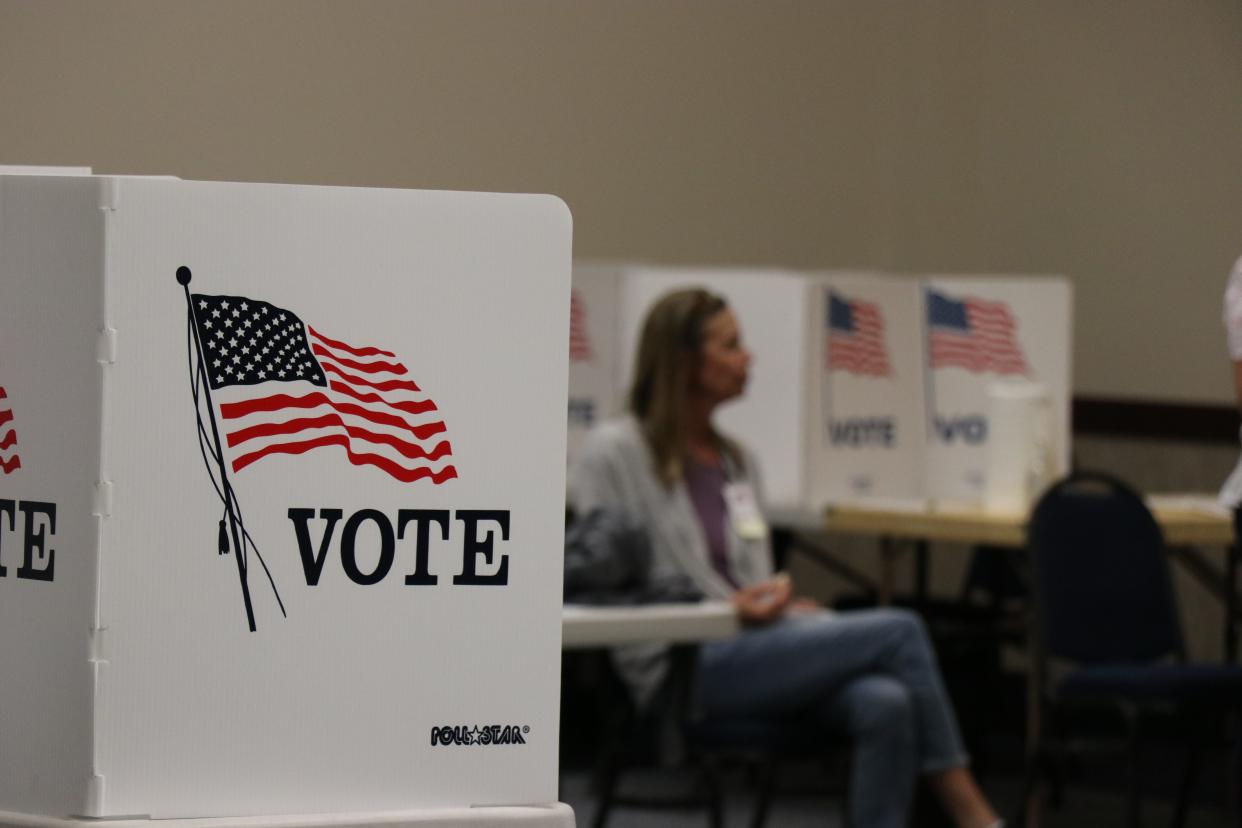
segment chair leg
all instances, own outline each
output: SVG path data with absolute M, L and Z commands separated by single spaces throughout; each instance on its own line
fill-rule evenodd
M 1226 799 L 1228 811 L 1232 812 L 1233 820 L 1238 828 L 1242 828 L 1242 714 L 1234 713 L 1233 720 L 1233 743 L 1231 751 L 1232 766 L 1226 776 Z
M 626 748 L 622 734 L 622 726 L 618 725 L 615 731 L 605 735 L 594 774 L 594 779 L 598 800 L 592 824 L 593 828 L 605 828 L 609 816 L 615 804 L 617 787 L 624 768 Z M 631 721 L 627 716 L 622 724 Z
M 765 825 L 772 798 L 776 775 L 776 761 L 770 757 L 762 763 L 760 768 L 756 801 L 751 821 L 751 828 L 761 828 Z
M 1190 747 L 1176 801 L 1172 823 L 1173 828 L 1180 828 L 1184 825 L 1189 803 L 1190 793 L 1197 774 L 1202 751 L 1202 745 L 1197 737 Z
M 1058 763 L 1050 758 L 1046 769 L 1048 785 L 1048 803 L 1052 809 L 1059 810 L 1065 807 L 1066 800 L 1065 771 L 1066 759 Z
M 705 757 L 702 762 L 702 775 L 706 789 L 705 793 L 707 800 L 709 824 L 710 828 L 723 828 L 724 823 L 723 810 L 723 794 L 717 762 L 712 757 Z
M 1026 828 L 1028 821 L 1033 825 L 1038 826 L 1038 813 L 1042 804 L 1041 783 L 1042 771 L 1046 762 L 1045 749 L 1038 745 L 1029 760 L 1022 791 L 1022 795 L 1014 819 L 1015 828 Z
M 1129 717 L 1128 761 L 1129 767 L 1129 790 L 1127 799 L 1126 822 L 1132 828 L 1141 828 L 1141 799 L 1142 795 L 1139 735 L 1139 718 L 1132 713 Z
M 613 755 L 607 755 L 603 759 L 597 773 L 598 800 L 592 824 L 593 828 L 605 828 L 609 816 L 614 803 L 615 791 L 619 774 L 618 759 Z

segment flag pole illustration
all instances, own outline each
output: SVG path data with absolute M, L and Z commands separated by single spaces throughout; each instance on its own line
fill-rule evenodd
M 826 305 L 824 318 L 827 334 L 823 341 L 825 347 L 823 363 L 823 379 L 824 435 L 831 446 L 831 428 L 834 417 L 834 409 L 835 395 L 833 385 L 833 359 L 834 355 L 833 340 L 833 310 L 837 299 L 835 293 L 830 290 L 825 292 Z
M 891 377 L 893 372 L 885 339 L 885 323 L 883 313 L 878 303 L 848 298 L 831 289 L 827 291 L 825 356 L 823 369 L 826 376 L 824 383 L 824 406 L 828 424 L 832 422 L 834 397 L 832 384 L 834 372 L 844 372 L 858 377 L 881 378 Z
M 924 368 L 924 387 L 926 403 L 925 416 L 925 427 L 927 439 L 931 445 L 935 438 L 935 423 L 937 407 L 936 386 L 934 379 L 933 371 L 937 366 L 933 354 L 933 299 L 937 294 L 930 288 L 924 288 L 924 304 L 925 310 L 924 319 L 925 327 L 924 332 L 925 346 L 923 350 Z
M 189 267 L 181 266 L 176 272 L 177 282 L 182 285 L 186 296 L 189 333 L 193 340 L 191 358 L 192 386 L 198 420 L 200 447 L 216 461 L 220 477 L 218 483 L 213 479 L 224 505 L 227 522 L 227 535 L 225 520 L 221 520 L 218 539 L 218 554 L 228 554 L 230 538 L 237 566 L 244 605 L 250 632 L 257 631 L 248 580 L 248 560 L 240 538 L 246 533 L 240 521 L 235 497 L 228 475 L 211 395 L 211 388 L 204 369 L 205 357 L 202 341 L 199 336 L 193 304 L 188 285 L 193 277 Z M 203 427 L 201 410 L 198 404 L 200 388 L 205 397 L 213 444 L 211 448 L 203 446 Z M 273 581 L 272 586 L 283 616 L 285 609 Z M 256 549 L 256 556 L 262 561 Z
M 375 347 L 353 345 L 323 334 L 289 309 L 245 296 L 190 293 L 190 269 L 182 266 L 176 273 L 187 300 L 187 350 L 202 458 L 225 510 L 219 525 L 218 552 L 235 554 L 250 630 L 256 629 L 248 581 L 250 552 L 259 561 L 284 612 L 271 572 L 248 531 L 230 477 L 267 458 L 303 454 L 319 449 L 342 452 L 349 465 L 377 470 L 405 485 L 424 481 L 438 486 L 457 477 L 446 426 L 435 402 L 422 391 L 393 352 Z

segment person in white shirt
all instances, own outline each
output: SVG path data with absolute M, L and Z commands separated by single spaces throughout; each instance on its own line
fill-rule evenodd
M 1223 317 L 1229 354 L 1233 364 L 1233 377 L 1239 408 L 1242 409 L 1242 258 L 1239 258 L 1231 271 L 1224 295 Z M 1219 497 L 1220 503 L 1235 510 L 1242 504 L 1242 458 L 1223 485 Z

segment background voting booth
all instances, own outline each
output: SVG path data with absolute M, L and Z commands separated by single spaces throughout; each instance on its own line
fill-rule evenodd
M 621 281 L 616 266 L 605 264 L 575 264 L 573 268 L 570 319 L 568 428 L 568 458 L 572 461 L 583 438 L 594 425 L 617 414 L 623 405 L 623 393 L 619 385 L 618 369 L 624 360 L 621 353 L 618 330 Z
M 588 320 L 606 320 L 618 338 L 610 352 L 592 364 L 590 376 L 570 372 L 570 431 L 589 427 L 574 415 L 575 400 L 591 399 L 592 423 L 621 412 L 641 323 L 649 306 L 667 291 L 699 284 L 724 296 L 740 320 L 745 345 L 755 354 L 747 395 L 720 410 L 720 427 L 745 443 L 759 458 L 769 505 L 784 513 L 821 509 L 831 503 L 878 504 L 918 509 L 929 504 L 1021 513 L 1045 483 L 1068 471 L 1072 296 L 1067 280 L 1055 277 L 903 277 L 891 275 L 579 264 L 574 267 L 574 284 Z
M 814 407 L 806 447 L 809 469 L 804 506 L 822 506 L 827 503 L 873 498 L 915 499 L 924 493 L 926 422 L 921 288 L 915 280 L 874 277 L 831 277 L 820 280 L 813 289 L 811 402 Z
M 90 176 L 92 171 L 90 167 L 52 166 L 0 165 L 0 175 L 20 175 L 31 176 L 35 175 L 46 176 Z
M 0 476 L 0 812 L 63 816 L 172 818 L 457 809 L 475 824 L 491 824 L 475 806 L 556 803 L 561 564 L 571 227 L 565 205 L 552 197 L 103 178 L 0 176 L 0 436 L 7 444 Z M 545 805 L 557 825 L 573 824 L 565 806 Z
M 1070 465 L 1070 389 L 1071 291 L 1066 280 L 1051 277 L 989 278 L 930 277 L 924 281 L 927 329 L 928 406 L 931 423 L 927 453 L 927 495 L 941 501 L 980 503 L 995 511 L 1023 511 L 1045 484 L 1067 473 Z

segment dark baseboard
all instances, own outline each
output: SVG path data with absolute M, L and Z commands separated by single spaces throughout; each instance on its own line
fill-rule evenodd
M 1072 412 L 1073 430 L 1076 435 L 1185 442 L 1238 444 L 1240 413 L 1234 406 L 1214 404 L 1196 404 L 1077 396 L 1073 398 Z

